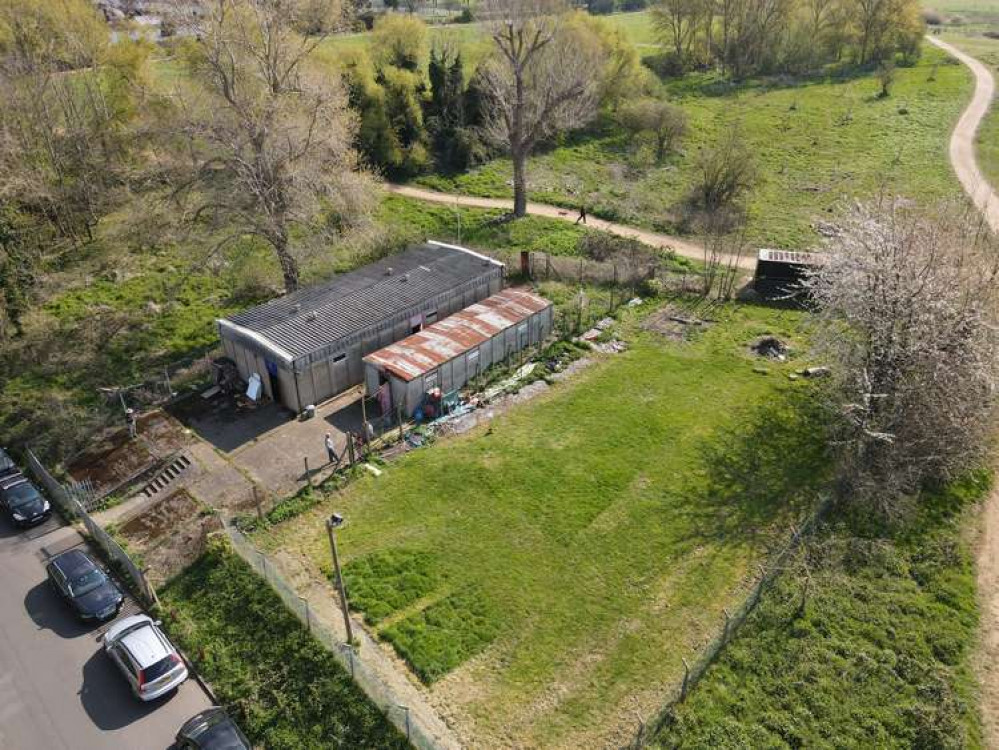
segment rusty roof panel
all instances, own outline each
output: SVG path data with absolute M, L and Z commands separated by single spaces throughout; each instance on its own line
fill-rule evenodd
M 523 288 L 510 288 L 476 303 L 400 341 L 383 348 L 365 357 L 365 362 L 377 365 L 406 381 L 410 381 L 444 364 L 490 339 L 494 336 L 552 305 L 549 301 Z

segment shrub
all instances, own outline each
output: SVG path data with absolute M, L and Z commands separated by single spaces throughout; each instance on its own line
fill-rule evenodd
M 938 12 L 928 8 L 922 10 L 921 15 L 925 24 L 932 26 L 938 26 L 944 24 L 944 17 Z

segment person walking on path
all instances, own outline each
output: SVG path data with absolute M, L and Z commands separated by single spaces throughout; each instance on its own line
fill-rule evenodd
M 330 464 L 339 464 L 339 458 L 335 450 L 334 442 L 330 433 L 326 433 L 324 441 Z
M 581 222 L 585 225 L 587 222 L 587 215 L 586 210 L 585 203 L 581 203 L 579 211 L 579 215 L 575 223 L 575 224 L 579 224 Z

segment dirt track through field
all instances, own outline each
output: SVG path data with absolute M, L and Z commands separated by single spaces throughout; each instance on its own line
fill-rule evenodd
M 670 250 L 681 256 L 701 261 L 706 257 L 704 247 L 698 243 L 673 236 L 641 229 L 636 227 L 614 223 L 588 215 L 586 226 L 623 237 L 636 239 L 650 246 Z M 385 185 L 392 194 L 424 201 L 475 208 L 512 210 L 512 199 L 485 198 L 434 191 L 410 186 L 389 183 Z M 527 214 L 575 223 L 578 216 L 578 211 L 547 204 L 528 202 Z M 755 268 L 755 255 L 746 255 L 736 259 L 736 266 L 750 271 Z M 723 256 L 722 263 L 730 262 L 731 256 Z
M 999 748 L 999 484 L 986 499 L 981 516 L 981 534 L 976 551 L 976 573 L 981 619 L 976 668 L 981 685 L 981 709 L 986 748 Z M 985 65 L 951 45 L 933 37 L 926 37 L 929 41 L 966 65 L 975 76 L 975 89 L 972 99 L 959 120 L 952 134 L 949 151 L 951 163 L 964 189 L 994 231 L 999 232 L 999 198 L 981 173 L 975 158 L 975 138 L 982 120 L 991 106 L 995 91 L 994 77 Z
M 975 156 L 975 138 L 981 122 L 991 106 L 995 91 L 995 84 L 992 74 L 984 64 L 948 43 L 928 35 L 928 41 L 953 56 L 969 68 L 975 77 L 975 89 L 971 100 L 961 116 L 952 133 L 949 149 L 950 161 L 965 191 L 984 216 L 990 227 L 999 233 L 999 198 L 985 178 L 979 168 Z

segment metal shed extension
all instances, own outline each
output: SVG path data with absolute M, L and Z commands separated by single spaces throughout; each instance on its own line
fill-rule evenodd
M 247 381 L 254 372 L 260 375 L 266 395 L 296 412 L 323 401 L 363 381 L 362 357 L 410 334 L 502 289 L 504 266 L 500 262 L 458 246 L 429 241 L 318 285 L 292 293 L 217 322 L 225 353 L 235 361 L 241 376 Z
M 523 288 L 511 288 L 478 302 L 442 321 L 365 357 L 365 385 L 369 395 L 375 395 L 387 382 L 391 396 L 391 404 L 382 404 L 394 410 L 400 403 L 407 415 L 412 415 L 428 391 L 438 387 L 445 392 L 460 388 L 490 366 L 523 349 L 544 341 L 551 333 L 553 325 L 553 303 Z

